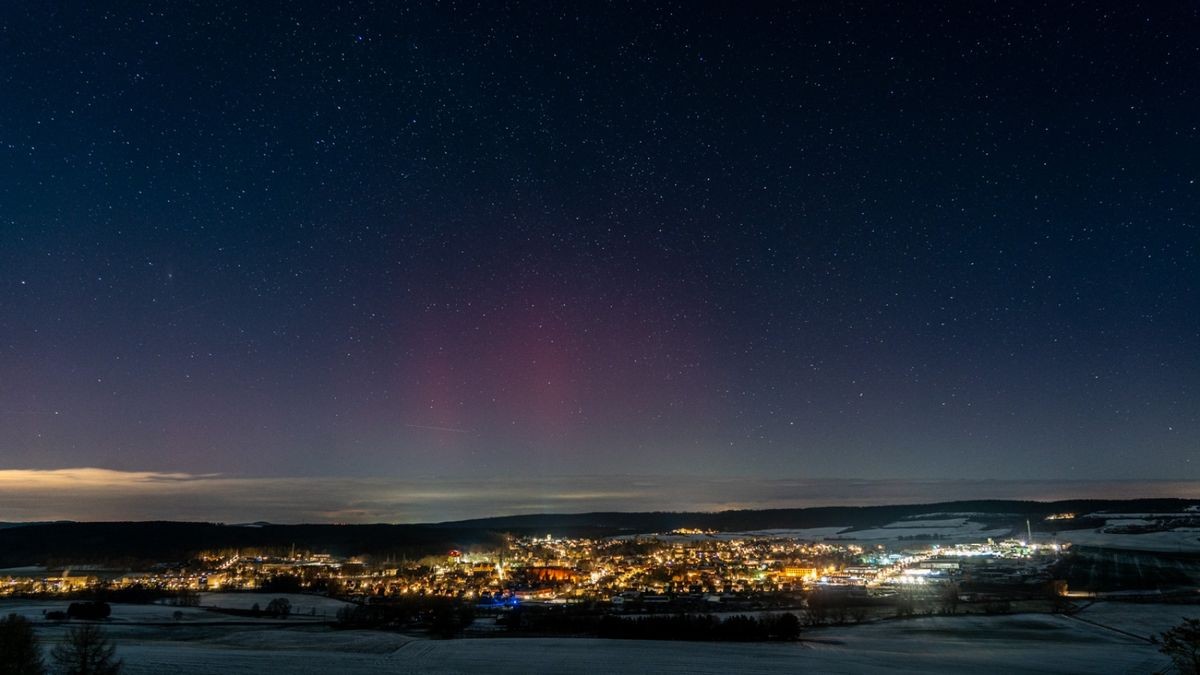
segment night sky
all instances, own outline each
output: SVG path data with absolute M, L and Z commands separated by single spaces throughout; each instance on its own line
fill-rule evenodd
M 1192 2 L 963 2 L 742 4 L 544 3 L 515 4 L 223 3 L 9 2 L 0 9 L 0 470 L 85 468 L 194 475 L 452 480 L 624 475 L 815 479 L 1200 479 L 1200 12 Z

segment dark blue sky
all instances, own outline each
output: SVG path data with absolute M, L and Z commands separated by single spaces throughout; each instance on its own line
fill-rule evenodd
M 1200 17 L 1194 3 L 799 3 L 794 6 L 496 3 L 393 6 L 389 3 L 32 3 L 0 7 L 0 468 L 51 469 L 77 467 L 255 476 L 456 477 L 632 474 L 800 478 L 1200 478 L 1200 168 Z

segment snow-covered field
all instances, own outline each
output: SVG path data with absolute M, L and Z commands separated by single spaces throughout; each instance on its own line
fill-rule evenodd
M 1117 527 L 1144 526 L 1153 525 L 1155 521 L 1139 518 L 1119 518 L 1117 519 L 1107 519 L 1105 526 L 1108 527 Z
M 945 519 L 896 521 L 879 527 L 841 533 L 828 539 L 842 541 L 869 541 L 876 542 L 926 536 L 936 537 L 940 540 L 982 541 L 988 537 L 997 538 L 1008 536 L 1012 531 L 1008 528 L 985 530 L 985 524 L 970 520 L 966 517 Z
M 983 523 L 970 520 L 969 515 L 959 515 L 948 517 L 897 521 L 877 527 L 855 530 L 847 526 L 835 526 L 794 529 L 770 529 L 736 532 L 684 534 L 665 534 L 653 535 L 658 539 L 665 542 L 699 541 L 716 539 L 733 540 L 757 537 L 773 537 L 815 541 L 870 541 L 874 542 L 893 541 L 925 535 L 943 540 L 963 541 L 974 540 L 982 541 L 989 537 L 997 538 L 1009 536 L 1012 531 L 1008 528 L 986 530 Z M 619 535 L 613 539 L 632 539 L 643 535 Z
M 182 618 L 177 621 L 219 621 L 230 618 L 225 615 L 208 612 L 200 608 L 190 607 L 176 607 L 154 604 L 111 604 L 112 614 L 106 622 L 113 625 L 173 622 L 178 620 L 173 617 L 176 611 L 181 612 Z M 32 621 L 39 622 L 44 621 L 44 614 L 53 611 L 65 611 L 71 601 L 67 600 L 0 600 L 0 614 L 16 613 Z
M 869 541 L 873 542 L 896 541 L 925 535 L 943 540 L 959 541 L 984 540 L 989 537 L 998 538 L 1009 536 L 1013 533 L 1010 528 L 985 529 L 986 525 L 970 519 L 972 514 L 931 514 L 915 519 L 898 521 L 875 527 L 856 530 L 848 526 L 834 526 L 794 529 L 770 529 L 734 532 L 683 534 L 658 534 L 653 537 L 665 542 L 688 542 L 708 540 L 733 540 L 757 537 L 773 537 L 815 541 Z M 649 535 L 617 535 L 613 539 L 631 539 Z
M 785 538 L 797 540 L 819 541 L 850 528 L 843 526 L 825 527 L 794 529 L 770 529 L 747 531 L 683 534 L 647 534 L 617 535 L 610 538 L 617 540 L 631 540 L 639 538 L 652 537 L 664 542 L 692 542 L 714 540 L 734 541 L 752 538 Z
M 884 525 L 883 528 L 950 528 L 954 529 L 967 527 L 970 520 L 966 517 L 957 517 L 953 518 L 926 520 L 903 520 Z M 982 529 L 982 524 L 978 523 L 970 523 L 976 529 Z
M 1115 534 L 1092 529 L 1059 531 L 1056 535 L 1056 540 L 1070 542 L 1074 545 L 1139 551 L 1200 553 L 1200 530 L 1193 528 L 1180 528 L 1175 530 L 1135 534 Z
M 1200 618 L 1200 605 L 1134 603 L 1136 602 L 1096 602 L 1076 614 L 1080 618 L 1120 630 L 1147 637 L 1158 635 L 1182 622 L 1184 618 Z
M 803 528 L 799 529 L 769 529 L 729 533 L 720 533 L 715 536 L 723 538 L 768 537 L 818 541 L 848 529 L 844 526 L 832 526 L 828 527 Z
M 1009 672 L 1016 673 L 1145 673 L 1163 669 L 1165 661 L 1150 644 L 1108 628 L 1061 616 L 1029 614 L 993 617 L 985 616 L 931 617 L 807 631 L 801 643 L 730 644 L 554 638 L 496 638 L 435 641 L 371 631 L 338 631 L 299 622 L 292 624 L 138 626 L 128 621 L 107 626 L 130 675 L 170 672 L 174 675 L 209 673 L 453 673 L 476 672 L 523 673 L 726 673 L 730 672 L 913 673 Z M 1097 603 L 1080 616 L 1140 635 L 1174 625 L 1188 606 Z M 38 633 L 48 646 L 61 639 L 66 627 L 42 623 L 39 603 L 0 602 L 0 612 L 17 611 L 38 622 Z M 116 605 L 113 617 L 157 616 L 156 611 L 175 609 Z
M 207 607 L 250 610 L 256 603 L 263 609 L 272 599 L 282 597 L 288 599 L 291 605 L 290 621 L 319 620 L 334 620 L 338 609 L 347 604 L 343 601 L 321 596 L 301 594 L 242 593 L 202 593 L 200 607 L 177 607 L 165 604 L 111 604 L 112 613 L 107 622 L 114 625 L 156 623 L 234 622 L 239 623 L 255 620 L 251 617 L 237 616 L 207 611 Z M 29 620 L 42 621 L 45 613 L 53 611 L 65 611 L 70 602 L 65 600 L 15 601 L 2 600 L 0 604 L 0 613 L 5 614 L 13 612 L 23 615 Z M 263 621 L 273 621 L 272 617 L 262 617 Z M 176 618 L 176 611 L 181 615 Z

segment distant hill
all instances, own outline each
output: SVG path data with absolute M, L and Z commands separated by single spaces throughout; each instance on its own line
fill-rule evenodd
M 143 562 L 185 561 L 201 551 L 230 550 L 281 552 L 293 547 L 304 550 L 345 554 L 398 555 L 420 555 L 447 550 L 450 546 L 497 541 L 490 532 L 468 528 L 452 531 L 442 527 L 423 525 L 257 525 L 252 527 L 207 523 L 177 522 L 69 522 L 0 529 L 0 567 L 47 563 L 60 564 L 95 562 L 117 562 L 133 565 Z
M 73 521 L 41 521 L 37 522 L 0 522 L 0 529 L 20 527 L 25 527 L 37 525 L 42 525 L 58 523 L 67 523 Z
M 1071 500 L 1052 502 L 1000 500 L 959 501 L 923 504 L 852 507 L 820 507 L 760 510 L 736 510 L 716 512 L 603 512 L 577 514 L 540 514 L 476 519 L 438 523 L 438 527 L 484 529 L 545 530 L 555 532 L 577 528 L 648 532 L 659 532 L 685 527 L 729 531 L 808 528 L 833 526 L 864 527 L 880 525 L 915 516 L 937 514 L 977 514 L 979 520 L 1003 519 L 1022 522 L 1026 519 L 1040 521 L 1047 515 L 1064 512 L 1086 513 L 1097 512 L 1181 511 L 1195 501 L 1178 499 L 1139 499 L 1135 500 Z
M 1144 499 L 1136 500 L 1072 500 L 1053 502 L 990 500 L 888 506 L 808 508 L 711 512 L 611 512 L 507 516 L 430 524 L 386 525 L 279 525 L 260 522 L 238 525 L 184 522 L 69 522 L 35 523 L 0 528 L 0 567 L 40 564 L 60 564 L 116 561 L 132 565 L 148 562 L 183 561 L 205 550 L 284 551 L 291 548 L 344 555 L 399 556 L 413 557 L 476 545 L 494 546 L 504 535 L 553 534 L 560 536 L 604 536 L 618 534 L 662 532 L 684 527 L 729 531 L 841 526 L 862 528 L 930 514 L 972 514 L 973 519 L 1022 528 L 1027 518 L 1035 529 L 1046 529 L 1045 515 L 1062 512 L 1153 512 L 1180 511 L 1194 502 L 1176 499 Z

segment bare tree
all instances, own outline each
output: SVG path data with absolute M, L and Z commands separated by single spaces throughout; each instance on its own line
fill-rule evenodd
M 266 605 L 265 613 L 271 616 L 283 618 L 287 618 L 291 612 L 291 604 L 289 600 L 283 597 L 273 599 Z
M 951 582 L 947 582 L 940 588 L 939 599 L 942 614 L 956 614 L 959 601 L 959 587 L 957 583 Z
M 5 618 L 0 620 L 0 675 L 42 675 L 45 671 L 37 638 L 29 622 L 22 615 L 10 614 Z
M 804 616 L 808 625 L 813 626 L 823 625 L 829 618 L 828 604 L 824 595 L 817 592 L 810 592 L 806 599 Z
M 1185 619 L 1182 623 L 1161 634 L 1159 651 L 1170 657 L 1176 669 L 1184 675 L 1200 675 L 1200 619 Z
M 865 621 L 868 615 L 868 607 L 860 603 L 855 603 L 850 609 L 850 616 L 852 621 L 857 624 Z
M 900 588 L 895 595 L 895 617 L 912 617 L 916 612 L 916 606 L 917 602 L 915 593 L 908 588 Z
M 115 646 L 107 638 L 104 633 L 98 626 L 87 624 L 72 629 L 68 632 L 66 641 L 56 646 L 51 653 L 52 660 L 59 671 L 66 675 L 118 675 L 124 663 L 115 657 Z

